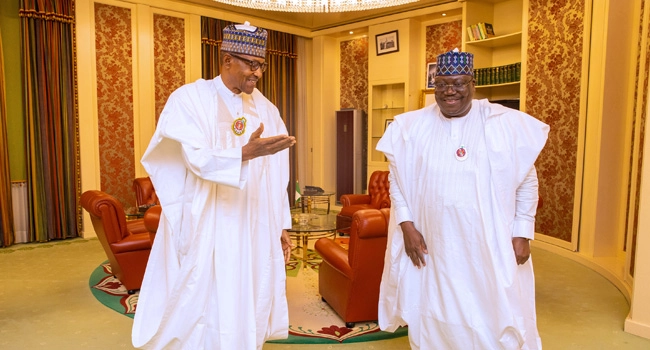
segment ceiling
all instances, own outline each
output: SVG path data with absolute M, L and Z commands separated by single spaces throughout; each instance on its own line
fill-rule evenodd
M 376 18 L 399 13 L 427 8 L 432 6 L 457 2 L 457 0 L 420 0 L 413 3 L 387 8 L 371 10 L 334 13 L 297 13 L 257 10 L 228 5 L 211 0 L 178 0 L 181 2 L 191 3 L 215 9 L 223 10 L 251 16 L 285 24 L 293 26 L 313 32 L 315 31 L 327 29 Z

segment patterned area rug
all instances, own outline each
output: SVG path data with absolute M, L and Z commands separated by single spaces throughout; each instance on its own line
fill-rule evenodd
M 321 298 L 318 292 L 318 268 L 320 261 L 320 257 L 314 250 L 308 249 L 308 260 L 304 263 L 294 257 L 287 265 L 287 294 L 289 309 L 289 339 L 268 341 L 272 343 L 301 344 L 346 343 L 371 341 L 406 336 L 407 332 L 406 328 L 401 328 L 393 333 L 381 331 L 376 322 L 369 322 L 357 323 L 354 328 L 345 328 L 345 323 Z M 91 291 L 97 300 L 106 306 L 128 317 L 133 318 L 137 307 L 138 293 L 130 295 L 120 281 L 111 275 L 110 264 L 106 261 L 96 268 L 90 276 L 89 283 Z M 346 238 L 337 238 L 342 245 L 346 244 Z

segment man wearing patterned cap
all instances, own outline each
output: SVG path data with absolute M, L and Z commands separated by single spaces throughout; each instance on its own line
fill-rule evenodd
M 408 325 L 409 341 L 413 349 L 541 349 L 541 343 L 536 324 L 533 265 L 530 256 L 529 240 L 534 238 L 534 221 L 538 200 L 538 183 L 534 162 L 545 144 L 549 129 L 547 125 L 524 113 L 482 100 L 474 100 L 473 55 L 455 50 L 438 56 L 435 83 L 435 103 L 422 109 L 396 116 L 376 147 L 389 159 L 391 206 L 389 240 L 380 291 L 379 324 L 383 330 L 393 331 L 399 326 Z
M 267 339 L 288 337 L 288 311 L 285 290 L 286 275 L 284 266 L 289 257 L 292 243 L 286 230 L 291 227 L 288 195 L 289 171 L 288 148 L 295 144 L 295 138 L 288 135 L 277 108 L 254 87 L 265 69 L 267 31 L 247 24 L 231 25 L 224 29 L 219 76 L 211 80 L 201 80 L 185 85 L 172 93 L 160 117 L 155 133 L 142 159 L 142 163 L 155 186 L 162 208 L 161 218 L 140 292 L 132 335 L 134 347 L 149 349 L 260 349 Z

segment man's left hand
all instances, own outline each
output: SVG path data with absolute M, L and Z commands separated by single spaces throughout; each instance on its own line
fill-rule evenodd
M 522 265 L 527 262 L 530 256 L 530 247 L 529 240 L 525 238 L 521 237 L 516 237 L 512 239 L 513 247 L 516 259 L 518 265 Z
M 283 230 L 282 232 L 281 239 L 282 249 L 284 254 L 285 262 L 286 263 L 288 263 L 290 259 L 291 253 L 292 248 L 293 249 L 294 245 L 293 245 L 289 234 L 287 230 Z
M 278 135 L 265 138 L 260 137 L 264 130 L 264 126 L 262 122 L 258 129 L 253 132 L 247 144 L 242 147 L 242 161 L 245 161 L 259 157 L 273 154 L 290 147 L 296 143 L 295 137 L 286 135 Z

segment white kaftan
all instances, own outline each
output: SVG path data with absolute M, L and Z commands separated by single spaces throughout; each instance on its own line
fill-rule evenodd
M 390 162 L 391 215 L 385 265 L 380 289 L 379 322 L 381 328 L 390 331 L 407 324 L 411 346 L 415 349 L 490 349 L 540 349 L 541 344 L 536 325 L 533 267 L 531 259 L 523 265 L 517 265 L 512 243 L 512 237 L 533 238 L 535 212 L 538 199 L 534 162 L 546 141 L 549 127 L 529 115 L 481 100 L 474 100 L 469 114 L 461 118 L 444 118 L 436 104 L 397 116 L 377 145 L 377 149 L 384 152 Z M 418 270 L 405 253 L 403 236 L 399 222 L 412 221 L 427 243 L 426 266 Z M 455 155 L 461 145 L 467 151 L 467 159 L 459 160 Z
M 150 349 L 260 349 L 267 339 L 288 337 L 288 311 L 286 298 L 284 258 L 280 240 L 282 229 L 291 228 L 287 189 L 289 178 L 288 150 L 242 162 L 242 148 L 260 124 L 264 124 L 263 137 L 288 133 L 276 108 L 256 89 L 251 95 L 243 94 L 235 95 L 226 88 L 218 76 L 213 80 L 200 80 L 177 89 L 170 97 L 162 113 L 155 133 L 141 161 L 151 178 L 162 206 L 162 215 L 139 296 L 132 334 L 134 347 Z M 236 133 L 240 124 L 234 121 L 245 117 L 245 129 L 239 137 Z

